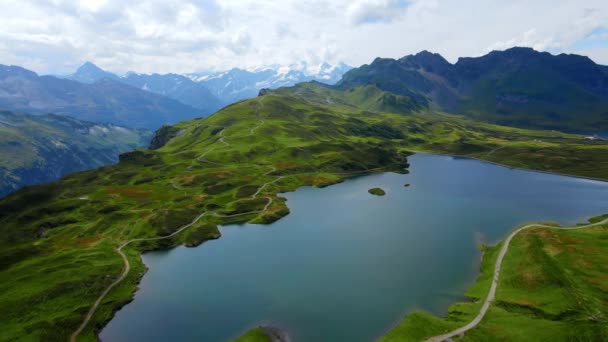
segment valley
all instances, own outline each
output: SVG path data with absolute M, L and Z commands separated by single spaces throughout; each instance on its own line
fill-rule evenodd
M 16 67 L 1 67 L 0 85 L 21 95 L 1 98 L 15 108 L 32 108 L 31 94 L 22 84 L 33 85 L 41 99 L 51 100 L 54 109 L 97 119 L 109 114 L 112 120 L 158 129 L 149 148 L 122 153 L 117 164 L 70 174 L 54 182 L 26 187 L 0 199 L 0 299 L 3 339 L 60 340 L 132 339 L 197 338 L 197 320 L 184 330 L 169 328 L 163 310 L 154 309 L 156 296 L 139 299 L 138 283 L 144 290 L 163 268 L 146 263 L 160 250 L 172 250 L 167 254 L 211 253 L 168 269 L 210 263 L 195 274 L 213 279 L 229 266 L 245 277 L 235 282 L 241 285 L 268 271 L 254 259 L 239 260 L 248 238 L 270 246 L 249 252 L 269 264 L 284 247 L 283 274 L 307 264 L 289 254 L 303 248 L 298 255 L 307 255 L 309 240 L 322 257 L 309 272 L 310 289 L 321 282 L 317 272 L 333 273 L 331 261 L 343 260 L 346 273 L 336 272 L 332 281 L 362 307 L 352 320 L 361 322 L 356 329 L 335 323 L 315 310 L 334 311 L 331 317 L 345 317 L 350 303 L 332 303 L 331 299 L 346 300 L 332 292 L 321 303 L 293 285 L 264 294 L 265 299 L 279 293 L 294 300 L 291 310 L 263 312 L 267 305 L 238 286 L 231 291 L 243 291 L 244 302 L 228 304 L 235 292 L 222 292 L 202 279 L 178 284 L 205 286 L 217 296 L 160 287 L 176 297 L 175 307 L 193 300 L 216 310 L 190 312 L 188 307 L 175 309 L 174 318 L 186 314 L 180 325 L 203 314 L 211 321 L 228 308 L 251 305 L 233 326 L 225 318 L 206 331 L 210 340 L 236 338 L 239 333 L 263 324 L 251 336 L 284 330 L 302 340 L 330 338 L 363 341 L 380 337 L 394 341 L 426 339 L 465 325 L 476 316 L 489 288 L 499 247 L 484 247 L 483 271 L 477 283 L 479 244 L 499 242 L 514 226 L 543 219 L 569 224 L 605 213 L 604 180 L 608 179 L 608 140 L 553 130 L 568 127 L 572 130 L 606 129 L 602 120 L 604 67 L 570 56 L 553 56 L 561 86 L 587 93 L 584 115 L 574 116 L 573 106 L 564 106 L 563 120 L 552 121 L 547 112 L 528 123 L 517 118 L 534 109 L 519 100 L 506 111 L 501 96 L 513 99 L 510 88 L 488 82 L 486 64 L 543 62 L 548 56 L 527 50 L 513 49 L 448 65 L 438 55 L 423 53 L 397 60 L 383 60 L 349 71 L 335 87 L 314 81 L 276 89 L 262 89 L 257 97 L 236 102 L 207 117 L 193 118 L 201 111 L 160 94 L 123 84 L 110 77 L 96 80 L 86 75 L 78 82 L 38 75 Z M 516 320 L 528 320 L 533 312 L 532 326 L 574 326 L 592 339 L 604 333 L 595 324 L 605 319 L 601 284 L 582 289 L 578 278 L 557 277 L 572 271 L 574 262 L 558 251 L 589 247 L 601 251 L 604 224 L 571 233 L 538 225 L 507 238 L 512 243 L 498 263 L 504 270 L 496 284 L 496 305 L 487 305 L 484 317 L 464 337 L 481 339 Z M 361 181 L 363 185 L 356 195 L 346 193 L 318 208 L 301 218 L 296 198 L 301 193 L 342 191 Z M 526 287 L 540 289 L 551 281 L 583 294 L 573 299 L 557 291 L 553 299 L 566 305 L 556 308 L 535 298 L 510 297 Z M 364 227 L 337 221 L 320 231 L 297 228 L 314 222 L 311 217 L 333 206 L 334 212 L 359 214 Z M 458 87 L 453 104 L 433 95 L 444 88 L 425 79 L 431 72 Z M 531 273 L 529 268 L 547 267 L 558 276 L 521 285 L 507 279 Z M 556 244 L 540 249 L 535 233 L 557 239 L 564 234 L 576 234 L 577 246 Z M 535 104 L 550 111 L 544 86 L 533 83 L 519 94 L 540 94 Z M 597 74 L 584 79 L 572 78 L 567 63 L 573 59 Z M 139 312 L 155 315 L 161 331 L 129 328 L 144 323 Z M 420 259 L 428 261 L 429 271 L 412 289 L 408 276 L 418 272 Z M 268 283 L 259 280 L 246 287 L 252 292 L 273 288 L 279 281 Z M 376 282 L 362 282 L 360 265 L 379 274 Z M 445 320 L 413 310 L 420 309 L 441 316 L 450 304 L 468 298 L 475 301 L 452 305 Z M 74 119 L 52 116 L 28 116 L 29 122 L 57 119 L 77 125 Z M 520 87 L 522 70 L 500 77 Z M 428 251 L 431 245 L 443 250 L 440 257 L 402 252 Z M 564 103 L 581 97 L 573 90 L 565 93 Z M 351 231 L 332 233 L 331 228 L 350 225 Z M 404 222 L 411 222 L 419 231 L 403 231 Z M 588 231 L 602 237 L 589 246 Z M 100 144 L 123 141 L 110 134 Z M 396 177 L 396 183 L 364 183 Z M 369 200 L 360 208 L 348 198 Z M 224 298 L 225 303 L 202 303 L 211 298 Z M 481 83 L 491 95 L 475 93 Z M 334 254 L 342 248 L 361 254 Z M 432 282 L 451 285 L 447 288 L 428 286 Z M 432 232 L 425 245 L 416 240 Z M 495 120 L 495 115 L 510 117 L 513 121 Z M 600 278 L 606 270 L 590 269 Z M 283 246 L 271 246 L 283 235 Z M 308 310 L 313 313 L 306 319 L 297 319 Z M 387 265 L 409 270 L 397 273 Z M 289 323 L 271 321 L 280 315 Z M 336 220 L 331 212 L 319 217 Z M 273 272 L 262 277 L 271 282 Z M 205 97 L 202 91 L 190 99 Z M 403 322 L 394 321 L 408 312 Z M 416 175 L 418 167 L 427 178 Z M 235 232 L 235 224 L 246 228 Z M 61 131 L 62 140 L 71 135 Z M 306 335 L 321 330 L 323 335 Z M 99 108 L 88 107 L 92 100 Z M 467 100 L 470 96 L 484 103 Z
M 0 111 L 0 181 L 0 197 L 24 186 L 56 180 L 69 173 L 98 167 L 117 162 L 119 154 L 135 149 L 148 146 L 153 132 L 141 129 L 133 129 L 107 124 L 102 124 L 80 121 L 69 117 L 56 115 L 33 115 L 4 111 Z
M 304 185 L 322 187 L 340 182 L 354 175 L 384 171 L 405 172 L 409 150 L 421 150 L 482 158 L 497 160 L 507 165 L 593 177 L 607 178 L 606 169 L 591 167 L 606 162 L 607 145 L 601 141 L 587 142 L 582 136 L 546 131 L 532 131 L 480 123 L 461 117 L 424 110 L 404 114 L 358 109 L 356 103 L 340 94 L 329 92 L 320 97 L 315 96 L 326 89 L 313 84 L 303 84 L 313 92 L 306 94 L 298 87 L 265 94 L 257 98 L 236 103 L 207 118 L 174 124 L 175 137 L 155 150 L 139 150 L 121 155 L 119 164 L 70 175 L 60 181 L 17 191 L 0 201 L 0 217 L 2 240 L 2 307 L 22 308 L 8 312 L 3 324 L 6 337 L 26 335 L 41 339 L 66 339 L 75 331 L 100 294 L 116 280 L 123 268 L 123 260 L 114 250 L 132 239 L 143 239 L 122 249 L 130 264 L 130 271 L 101 301 L 79 336 L 90 341 L 118 309 L 129 302 L 145 269 L 139 257 L 141 252 L 172 247 L 180 244 L 193 245 L 219 237 L 218 225 L 238 223 L 271 223 L 290 212 L 279 193 L 295 190 Z M 207 213 L 181 234 L 173 234 L 203 213 Z M 343 102 L 328 104 L 326 99 L 343 97 Z M 506 150 L 511 151 L 507 160 L 496 159 Z M 545 158 L 539 159 L 533 154 L 542 152 Z M 165 239 L 151 239 L 167 235 L 172 237 Z M 379 93 L 379 99 L 391 95 Z M 575 160 L 580 155 L 586 163 Z

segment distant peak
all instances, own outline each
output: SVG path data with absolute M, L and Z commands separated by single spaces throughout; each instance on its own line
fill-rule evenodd
M 102 79 L 107 78 L 117 79 L 117 76 L 100 68 L 92 62 L 87 61 L 78 68 L 75 73 L 69 76 L 68 78 L 84 83 L 93 83 Z
M 440 56 L 440 54 L 429 52 L 431 51 L 426 50 L 422 50 L 414 55 L 415 56 L 421 57 L 425 57 Z
M 443 68 L 447 66 L 451 65 L 444 57 L 437 53 L 432 53 L 427 50 L 423 50 L 413 55 L 409 55 L 402 58 L 399 61 L 403 63 L 407 63 L 417 65 L 427 69 Z
M 385 62 L 394 61 L 395 61 L 394 59 L 390 58 L 377 57 L 373 60 L 372 64 Z
M 80 71 L 102 71 L 103 73 L 103 70 L 93 63 L 89 61 L 87 61 L 81 65 L 77 70 L 77 72 Z
M 524 57 L 537 55 L 544 54 L 541 52 L 537 51 L 530 47 L 522 47 L 516 46 L 503 50 L 497 50 L 491 51 L 491 52 L 487 54 L 491 56 L 494 55 L 499 55 L 517 57 Z
M 413 55 L 408 55 L 400 59 L 412 59 L 412 58 L 420 60 L 425 59 L 440 60 L 445 61 L 445 60 L 442 55 L 438 53 L 434 53 L 427 50 L 423 50 Z
M 513 52 L 518 53 L 516 52 L 535 53 L 540 53 L 531 47 L 518 46 L 514 46 L 503 51 L 506 52 Z

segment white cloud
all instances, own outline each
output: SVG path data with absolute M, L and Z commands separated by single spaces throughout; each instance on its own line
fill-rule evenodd
M 543 37 L 538 34 L 536 29 L 533 28 L 523 33 L 520 37 L 513 38 L 506 41 L 500 41 L 493 44 L 485 50 L 488 52 L 494 50 L 503 50 L 515 46 L 531 47 L 535 49 L 535 50 L 544 51 L 560 47 L 560 43 L 556 42 L 553 37 Z
M 349 6 L 347 10 L 347 14 L 350 18 L 351 22 L 357 25 L 362 24 L 385 22 L 389 22 L 402 15 L 409 3 L 408 1 L 402 0 L 354 0 Z
M 248 33 L 244 32 L 238 32 L 231 40 L 230 48 L 235 54 L 239 55 L 243 55 L 247 53 L 251 49 L 252 45 L 252 38 Z
M 343 61 L 353 65 L 368 63 L 378 56 L 396 58 L 425 49 L 440 53 L 453 62 L 460 56 L 478 56 L 491 49 L 504 49 L 518 44 L 555 52 L 587 53 L 598 62 L 608 64 L 606 48 L 601 41 L 592 46 L 576 45 L 608 22 L 608 3 L 604 0 L 587 0 L 583 3 L 566 0 L 507 1 L 441 0 L 285 0 L 269 1 L 247 0 L 90 0 L 1 0 L 0 63 L 22 65 L 43 73 L 67 73 L 86 60 L 90 60 L 111 71 L 124 72 L 131 70 L 142 72 L 186 72 L 277 64 L 288 64 L 303 60 L 310 63 Z

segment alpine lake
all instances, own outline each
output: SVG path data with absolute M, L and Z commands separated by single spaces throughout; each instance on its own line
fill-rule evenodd
M 470 159 L 417 153 L 409 158 L 409 174 L 382 173 L 359 177 L 325 188 L 303 187 L 292 193 L 283 194 L 291 211 L 289 215 L 270 225 L 235 225 L 221 227 L 222 237 L 195 248 L 182 247 L 143 254 L 143 260 L 148 269 L 132 302 L 122 308 L 99 334 L 103 341 L 229 341 L 260 324 L 282 329 L 294 341 L 370 341 L 382 335 L 412 310 L 423 310 L 443 316 L 450 304 L 464 299 L 463 294 L 478 276 L 481 257 L 480 244 L 495 244 L 517 226 L 532 221 L 554 221 L 564 225 L 586 222 L 589 217 L 608 213 L 608 183 L 578 178 L 513 169 Z M 380 197 L 367 193 L 374 186 L 383 189 L 387 195 Z

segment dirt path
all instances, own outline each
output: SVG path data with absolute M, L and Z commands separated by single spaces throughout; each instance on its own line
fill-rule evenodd
M 499 150 L 503 149 L 509 146 L 509 144 L 508 143 L 493 149 L 486 154 L 485 157 L 489 157 L 491 155 L 495 152 Z
M 264 126 L 265 121 L 262 119 L 260 119 L 260 123 L 256 126 L 250 129 L 250 134 L 249 134 L 250 136 L 254 134 L 256 130 L 262 126 L 263 124 Z
M 462 336 L 466 332 L 476 327 L 481 322 L 488 310 L 492 302 L 494 301 L 499 279 L 502 262 L 508 250 L 511 241 L 520 231 L 532 228 L 546 228 L 566 230 L 581 229 L 602 225 L 608 223 L 608 218 L 598 222 L 580 226 L 566 227 L 558 227 L 539 224 L 528 224 L 517 229 L 510 234 L 505 241 L 500 251 L 495 264 L 493 278 L 491 286 L 487 296 L 478 315 L 468 324 L 462 327 L 445 334 L 429 338 L 424 342 L 437 342 L 448 341 L 457 336 Z
M 130 264 L 127 257 L 123 252 L 122 249 L 133 242 L 144 241 L 152 241 L 170 238 L 178 234 L 193 225 L 204 216 L 207 214 L 203 213 L 198 216 L 190 223 L 180 228 L 171 234 L 165 236 L 150 238 L 143 238 L 133 239 L 125 242 L 116 249 L 116 252 L 120 255 L 123 260 L 123 271 L 117 279 L 105 289 L 92 306 L 79 327 L 70 337 L 70 341 L 75 341 L 78 336 L 86 326 L 92 317 L 101 302 L 113 288 L 125 279 L 130 270 Z
M 224 129 L 219 133 L 220 139 L 217 141 L 223 144 L 223 146 L 218 146 L 211 148 L 206 151 L 200 156 L 196 159 L 200 162 L 202 162 L 220 166 L 224 165 L 224 164 L 207 160 L 206 158 L 205 160 L 205 156 L 211 152 L 217 149 L 232 146 L 224 140 L 226 138 L 222 135 L 224 134 Z

